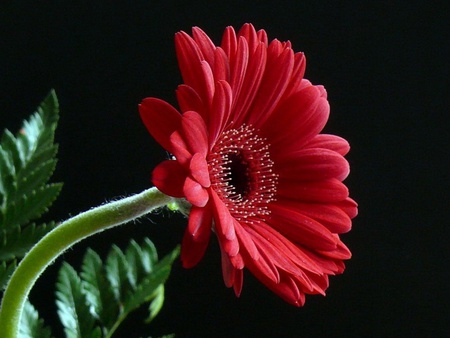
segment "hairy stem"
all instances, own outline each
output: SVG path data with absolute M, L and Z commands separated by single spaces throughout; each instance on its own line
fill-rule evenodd
M 0 310 L 0 330 L 2 338 L 19 338 L 19 329 L 21 316 L 25 302 L 32 287 L 38 278 L 51 263 L 68 248 L 87 237 L 117 225 L 124 224 L 171 202 L 172 198 L 165 195 L 155 188 L 151 188 L 136 195 L 112 202 L 87 211 L 65 221 L 39 241 L 29 252 L 20 263 L 10 280 L 5 291 Z

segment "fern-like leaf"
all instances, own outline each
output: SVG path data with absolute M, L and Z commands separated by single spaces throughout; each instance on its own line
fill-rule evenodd
M 127 297 L 127 293 L 134 289 L 130 276 L 130 265 L 127 260 L 120 248 L 115 245 L 113 245 L 111 250 L 106 260 L 106 264 L 105 268 L 106 272 L 106 276 L 111 286 L 115 296 L 116 301 L 122 305 Z
M 152 271 L 153 267 L 158 261 L 158 257 L 156 248 L 152 242 L 147 238 L 145 238 L 141 248 L 133 239 L 127 249 L 125 254 L 127 260 L 129 264 L 129 277 L 133 280 L 132 284 L 136 285 L 137 281 L 142 279 L 146 275 L 147 275 Z
M 8 263 L 4 261 L 0 263 L 0 291 L 3 291 L 6 287 L 8 281 L 10 277 L 14 271 L 16 267 L 16 262 L 15 260 L 13 261 Z
M 0 231 L 0 241 L 4 244 L 0 246 L 0 261 L 8 261 L 14 259 L 23 257 L 35 243 L 39 241 L 43 236 L 55 227 L 55 222 L 51 222 L 48 224 L 37 225 L 33 223 L 25 227 L 14 228 L 10 233 L 6 233 L 6 231 Z
M 156 304 L 150 309 L 151 311 L 148 321 L 154 318 L 161 308 L 158 304 L 161 303 L 161 292 L 164 292 L 164 289 L 158 289 L 166 280 L 170 273 L 172 263 L 178 255 L 178 249 L 175 249 L 172 253 L 166 256 L 159 262 L 153 266 L 152 265 L 151 273 L 143 274 L 139 280 L 137 286 L 134 290 L 124 301 L 124 312 L 128 313 L 139 307 L 141 305 L 152 300 L 156 300 Z M 149 254 L 153 254 L 154 247 L 150 246 L 148 242 L 145 251 Z
M 53 202 L 61 190 L 61 184 L 47 184 L 56 166 L 57 145 L 54 144 L 54 135 L 57 124 L 59 111 L 58 104 L 55 92 L 51 91 L 31 117 L 23 122 L 23 126 L 15 136 L 8 130 L 4 131 L 0 144 L 0 228 L 7 232 L 41 216 Z
M 145 321 L 146 323 L 150 323 L 156 316 L 160 311 L 162 308 L 165 298 L 165 289 L 163 284 L 159 286 L 158 286 L 154 293 L 152 295 L 153 298 L 149 306 L 149 314 L 146 320 Z
M 124 253 L 119 247 L 113 245 L 104 263 L 95 251 L 88 250 L 83 260 L 81 272 L 77 276 L 74 269 L 65 264 L 63 275 L 66 280 L 58 283 L 58 304 L 61 319 L 66 330 L 67 337 L 72 337 L 74 332 L 81 332 L 82 321 L 86 320 L 84 327 L 91 328 L 91 332 L 97 333 L 97 328 L 92 331 L 94 318 L 100 327 L 104 336 L 110 337 L 113 333 L 132 311 L 145 304 L 149 303 L 149 315 L 146 321 L 150 321 L 157 315 L 161 308 L 164 300 L 164 284 L 170 273 L 172 263 L 179 253 L 179 247 L 175 248 L 171 253 L 159 261 L 155 247 L 149 239 L 145 239 L 143 245 L 138 245 L 135 241 L 131 241 Z M 81 318 L 81 312 L 91 313 L 91 319 Z M 86 337 L 91 337 L 88 332 Z
M 99 255 L 91 249 L 88 249 L 83 260 L 81 275 L 83 286 L 92 314 L 105 328 L 109 328 L 113 326 L 120 313 L 120 304 L 116 301 L 112 286 L 107 279 L 104 270 L 103 263 Z
M 53 203 L 62 188 L 62 184 L 47 184 L 16 198 L 15 201 L 10 203 L 7 210 L 4 214 L 4 220 L 6 224 L 11 224 L 4 230 L 9 230 L 13 229 L 17 226 L 23 225 L 30 221 L 39 217 L 44 213 L 48 211 L 48 206 Z
M 94 338 L 101 337 L 101 333 L 100 328 L 95 327 L 95 321 L 94 317 L 90 315 L 90 309 L 86 295 L 82 289 L 81 280 L 76 271 L 68 263 L 64 263 L 59 272 L 57 287 L 57 300 L 58 314 L 64 327 L 67 338 L 74 338 L 87 337 Z
M 20 338 L 52 338 L 50 328 L 45 326 L 43 320 L 39 318 L 39 314 L 32 304 L 27 301 L 25 304 L 21 319 L 20 332 Z
M 4 131 L 0 141 L 0 262 L 6 262 L 10 268 L 16 265 L 9 263 L 13 260 L 22 258 L 30 248 L 54 227 L 53 223 L 37 225 L 34 221 L 44 214 L 57 197 L 62 187 L 60 183 L 48 184 L 56 165 L 57 146 L 54 142 L 54 135 L 57 124 L 59 111 L 57 98 L 55 92 L 51 91 L 33 114 L 23 122 L 22 128 L 15 135 L 8 130 Z M 3 271 L 0 267 L 0 278 L 4 276 Z

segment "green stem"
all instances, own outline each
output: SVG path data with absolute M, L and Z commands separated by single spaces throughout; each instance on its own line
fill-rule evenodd
M 118 328 L 120 325 L 125 319 L 127 315 L 128 314 L 121 314 L 117 320 L 116 320 L 114 324 L 105 336 L 104 338 L 111 338 L 114 333 Z
M 25 302 L 32 287 L 38 278 L 51 263 L 68 248 L 87 237 L 111 227 L 122 224 L 139 217 L 171 202 L 172 198 L 165 195 L 155 188 L 150 188 L 142 193 L 103 205 L 80 214 L 62 223 L 38 242 L 23 259 L 12 276 L 5 291 L 0 310 L 0 330 L 2 338 L 17 338 L 19 334 L 20 319 Z

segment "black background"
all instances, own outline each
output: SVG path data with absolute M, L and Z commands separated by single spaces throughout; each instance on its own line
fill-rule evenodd
M 150 186 L 149 178 L 152 168 L 166 156 L 165 152 L 147 133 L 137 113 L 137 104 L 146 96 L 156 96 L 175 104 L 174 90 L 181 81 L 174 51 L 173 37 L 175 32 L 199 25 L 218 44 L 225 26 L 238 28 L 247 21 L 267 31 L 270 39 L 291 40 L 296 51 L 305 51 L 308 61 L 306 77 L 316 84 L 325 84 L 333 112 L 325 131 L 343 136 L 351 142 L 352 150 L 348 156 L 352 171 L 346 182 L 353 197 L 360 203 L 360 215 L 355 219 L 353 230 L 342 237 L 354 254 L 342 276 L 332 277 L 327 297 L 309 296 L 304 308 L 295 308 L 283 302 L 258 283 L 250 274 L 246 274 L 242 296 L 238 299 L 222 283 L 217 243 L 213 241 L 205 258 L 195 269 L 185 271 L 177 260 L 167 285 L 165 307 L 150 327 L 141 324 L 145 311 L 138 312 L 126 322 L 117 337 L 157 336 L 174 332 L 179 337 L 353 337 L 445 336 L 449 332 L 450 296 L 448 265 L 449 219 L 449 156 L 448 9 L 443 1 L 247 1 L 97 1 L 2 1 L 0 7 L 0 127 L 17 131 L 22 120 L 30 114 L 51 88 L 55 88 L 60 101 L 61 116 L 56 138 L 60 145 L 59 161 L 54 180 L 65 182 L 62 194 L 51 210 L 51 217 L 60 220 L 116 197 L 138 192 Z M 180 242 L 187 220 L 164 212 L 93 237 L 64 254 L 64 259 L 78 267 L 87 245 L 104 255 L 112 242 L 124 247 L 130 238 L 150 237 L 163 255 Z M 30 297 L 58 337 L 63 336 L 56 314 L 53 293 L 58 262 L 42 276 Z

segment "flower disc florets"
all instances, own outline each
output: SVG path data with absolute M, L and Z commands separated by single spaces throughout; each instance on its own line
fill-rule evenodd
M 274 200 L 276 194 L 277 176 L 273 171 L 273 162 L 270 157 L 269 146 L 266 139 L 259 137 L 254 129 L 242 124 L 238 129 L 230 129 L 224 132 L 220 137 L 207 158 L 212 186 L 236 220 L 242 222 L 252 222 L 253 216 L 264 220 L 264 216 L 269 214 L 268 204 Z

